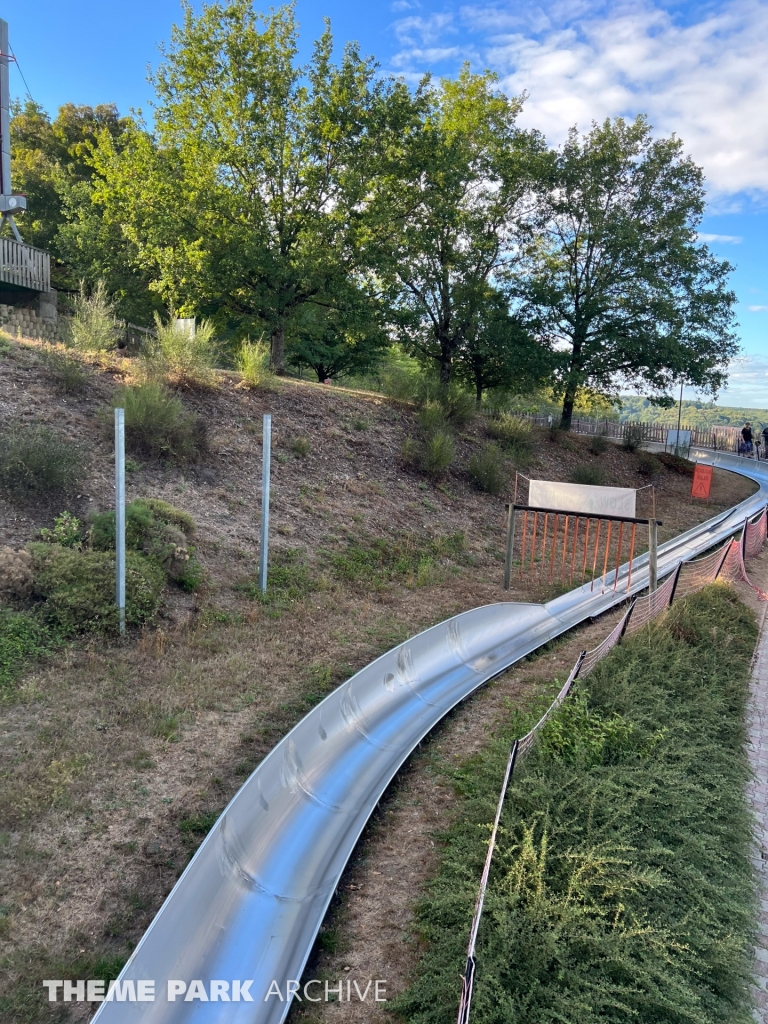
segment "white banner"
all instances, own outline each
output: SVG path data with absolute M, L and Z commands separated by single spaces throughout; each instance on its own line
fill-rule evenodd
M 530 480 L 529 505 L 533 507 L 600 515 L 636 518 L 636 489 L 586 485 L 540 480 Z

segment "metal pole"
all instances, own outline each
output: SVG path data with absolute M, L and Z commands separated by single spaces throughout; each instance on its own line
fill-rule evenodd
M 119 632 L 125 634 L 126 574 L 126 547 L 125 496 L 125 443 L 124 408 L 115 408 L 115 517 L 116 539 L 116 602 L 118 610 Z
M 507 505 L 508 511 L 505 564 L 504 577 L 504 590 L 510 590 L 511 574 L 515 529 L 515 513 L 514 504 Z
M 261 534 L 260 549 L 259 585 L 262 593 L 266 594 L 267 586 L 268 546 L 269 524 L 270 463 L 271 451 L 271 415 L 266 413 L 263 417 L 263 428 L 262 445 L 263 449 L 262 464 Z
M 681 420 L 681 416 L 683 393 L 683 382 L 681 381 L 678 417 L 677 435 L 676 440 L 675 455 L 679 457 L 680 451 L 680 440 Z
M 657 520 L 651 519 L 648 524 L 649 534 L 649 591 L 654 592 L 657 588 Z

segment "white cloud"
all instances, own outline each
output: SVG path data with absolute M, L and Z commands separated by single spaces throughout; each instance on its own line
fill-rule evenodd
M 400 12 L 417 8 L 420 6 L 417 2 L 409 2 L 409 0 L 396 0 L 391 4 L 390 9 L 394 12 Z
M 768 305 L 749 305 L 747 309 L 751 312 L 768 312 Z
M 458 22 L 472 34 L 481 56 L 480 65 L 497 69 L 508 94 L 529 93 L 520 123 L 541 128 L 553 144 L 560 141 L 573 123 L 587 131 L 592 121 L 612 116 L 647 113 L 656 133 L 680 135 L 693 158 L 705 167 L 709 189 L 721 197 L 717 212 L 724 212 L 735 193 L 768 192 L 768 2 L 764 0 L 729 0 L 688 8 L 697 20 L 685 19 L 645 0 L 609 4 L 599 0 L 545 0 L 541 4 L 504 0 L 498 3 L 470 4 L 459 9 Z M 404 19 L 394 25 L 402 49 L 397 66 L 413 71 L 427 70 L 424 46 L 439 54 L 442 35 L 458 28 L 452 13 Z
M 699 241 L 706 243 L 739 244 L 743 243 L 743 237 L 739 236 L 707 233 L 698 233 L 697 237 Z
M 534 38 L 520 34 L 491 44 L 489 60 L 506 73 L 504 83 L 510 92 L 530 91 L 523 118 L 559 138 L 573 122 L 586 130 L 593 119 L 647 112 L 657 132 L 682 136 L 687 150 L 704 166 L 710 185 L 723 194 L 768 187 L 768 9 L 761 0 L 734 0 L 716 11 L 709 10 L 694 24 L 680 25 L 667 12 L 645 3 L 615 7 L 606 14 L 593 10 L 575 18 L 564 28 L 553 28 Z
M 433 46 L 439 42 L 445 33 L 455 34 L 456 29 L 453 23 L 453 15 L 448 13 L 435 13 L 428 17 L 414 16 L 399 19 L 394 26 L 397 37 L 400 43 L 410 48 L 418 45 L 415 39 L 419 38 L 422 46 Z M 417 51 L 416 60 L 420 59 Z

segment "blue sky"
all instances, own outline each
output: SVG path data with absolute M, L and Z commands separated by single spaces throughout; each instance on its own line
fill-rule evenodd
M 768 31 L 768 0 L 726 0 L 710 2 L 601 2 L 597 0 L 489 0 L 475 3 L 446 0 L 391 0 L 387 3 L 362 3 L 345 0 L 297 0 L 303 46 L 309 47 L 329 15 L 338 42 L 356 38 L 365 53 L 376 55 L 383 69 L 415 81 L 425 70 L 451 75 L 467 59 L 475 69 L 493 68 L 509 93 L 528 93 L 521 122 L 542 129 L 552 145 L 558 143 L 572 123 L 586 129 L 593 119 L 646 112 L 658 133 L 677 133 L 706 172 L 710 204 L 701 233 L 717 254 L 737 266 L 732 282 L 739 299 L 739 327 L 745 357 L 732 367 L 729 386 L 719 399 L 723 403 L 768 407 Z M 166 39 L 181 10 L 177 0 L 136 0 L 132 2 L 85 0 L 13 0 L 3 5 L 0 15 L 9 21 L 11 43 L 33 98 L 51 111 L 65 101 L 93 104 L 114 100 L 122 111 L 147 106 L 151 97 L 145 70 L 158 61 L 157 44 Z M 26 92 L 18 70 L 11 71 L 12 88 L 18 96 Z

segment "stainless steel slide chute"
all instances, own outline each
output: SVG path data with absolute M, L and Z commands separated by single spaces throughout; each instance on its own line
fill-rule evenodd
M 362 669 L 315 707 L 266 757 L 227 806 L 158 913 L 121 974 L 122 996 L 127 981 L 154 980 L 155 1001 L 104 1001 L 94 1019 L 101 1024 L 279 1024 L 288 1012 L 288 1003 L 269 993 L 275 981 L 284 997 L 288 980 L 299 980 L 332 895 L 363 828 L 392 778 L 423 737 L 457 704 L 484 683 L 549 640 L 626 599 L 627 565 L 620 567 L 615 593 L 613 571 L 605 579 L 605 593 L 586 584 L 544 605 L 514 602 L 499 603 L 462 613 L 415 636 Z M 680 560 L 700 555 L 732 534 L 749 515 L 760 511 L 768 499 L 768 465 L 702 449 L 691 456 L 752 478 L 760 484 L 757 493 L 731 510 L 659 547 L 659 576 L 671 572 Z M 214 980 L 240 983 L 249 998 L 234 1002 L 168 999 L 167 981 L 202 981 L 207 995 Z M 634 560 L 631 593 L 647 587 L 647 554 Z

